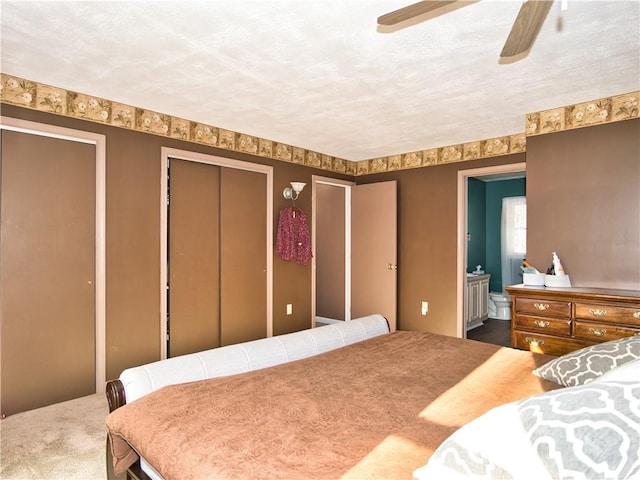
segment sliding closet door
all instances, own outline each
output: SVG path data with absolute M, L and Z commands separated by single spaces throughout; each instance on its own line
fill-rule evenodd
M 219 229 L 220 167 L 193 161 L 171 159 L 169 163 L 169 188 L 170 194 L 168 232 L 168 264 L 169 290 L 168 294 L 169 350 L 168 354 L 172 357 L 220 346 L 220 316 Z
M 94 145 L 29 134 L 3 130 L 1 159 L 0 268 L 1 364 L 1 400 L 2 414 L 7 415 L 95 393 L 95 270 L 96 154 Z
M 265 244 L 267 227 L 265 201 L 267 184 L 265 174 L 232 168 L 222 168 L 221 190 L 221 291 L 222 345 L 232 344 L 267 337 L 266 321 L 267 317 L 266 293 L 267 283 L 267 261 Z

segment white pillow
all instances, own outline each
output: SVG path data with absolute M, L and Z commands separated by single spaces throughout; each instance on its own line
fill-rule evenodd
M 627 480 L 640 479 L 640 381 L 619 382 L 607 381 L 555 390 L 495 408 L 459 429 L 440 445 L 425 465 L 414 472 L 414 478 L 421 480 L 460 480 L 468 478 L 499 479 L 524 479 L 539 480 L 552 479 Z
M 640 382 L 640 359 L 637 359 L 619 366 L 594 379 L 589 383 L 612 381 L 631 381 Z
M 467 480 L 471 478 L 494 479 L 548 480 L 549 476 L 544 466 L 535 454 L 531 454 L 531 446 L 525 432 L 519 424 L 517 403 L 513 402 L 493 409 L 457 430 L 436 450 L 426 465 L 414 471 L 412 476 L 417 480 Z

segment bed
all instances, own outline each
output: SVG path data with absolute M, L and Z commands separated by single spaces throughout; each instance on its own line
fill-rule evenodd
M 533 399 L 552 404 L 558 392 L 564 393 L 575 387 L 558 382 L 557 371 L 542 372 L 559 360 L 555 357 L 430 333 L 398 331 L 391 333 L 386 330 L 322 350 L 304 353 L 296 360 L 282 358 L 269 367 L 181 383 L 174 374 L 131 402 L 121 380 L 111 382 L 107 392 L 112 411 L 106 421 L 116 474 L 133 468 L 138 477 L 173 479 L 358 479 L 465 478 L 484 469 L 485 478 L 508 478 L 525 466 L 528 478 L 554 478 L 553 470 L 546 467 L 537 446 L 527 444 L 526 435 L 519 434 L 522 422 L 520 409 L 530 413 L 540 406 L 522 406 L 522 401 Z M 639 474 L 638 437 L 637 405 L 628 412 L 626 450 L 632 449 L 613 478 L 632 478 Z M 591 389 L 597 392 L 612 384 L 623 389 L 622 397 L 640 398 L 640 383 L 627 380 L 638 372 L 633 370 L 609 382 L 593 382 Z M 640 361 L 640 337 L 626 349 L 631 366 Z M 305 338 L 288 336 L 286 343 L 273 336 L 272 344 L 293 344 Z M 361 322 L 372 322 L 371 318 L 348 322 L 352 330 Z M 158 361 L 146 370 L 157 372 L 163 365 Z M 585 388 L 583 378 L 575 389 Z M 139 465 L 140 456 L 144 461 L 143 474 Z M 485 446 L 494 446 L 494 451 L 483 451 Z M 528 419 L 535 424 L 536 413 Z M 531 477 L 530 472 L 547 475 Z

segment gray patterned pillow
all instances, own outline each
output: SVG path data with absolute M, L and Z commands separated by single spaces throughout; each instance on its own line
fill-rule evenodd
M 462 480 L 470 478 L 499 479 L 598 479 L 632 480 L 640 478 L 640 381 L 625 382 L 597 382 L 586 385 L 551 391 L 497 407 L 459 429 L 434 452 L 427 464 L 414 472 L 414 478 L 421 480 Z
M 620 479 L 640 478 L 640 380 L 633 382 L 608 382 L 596 383 L 568 389 L 554 391 L 551 395 L 539 395 L 520 402 L 519 409 L 520 420 L 536 453 L 553 478 Z
M 594 345 L 569 353 L 551 361 L 532 372 L 537 376 L 564 386 L 573 386 L 585 384 L 618 366 L 633 360 L 640 358 L 640 334 Z

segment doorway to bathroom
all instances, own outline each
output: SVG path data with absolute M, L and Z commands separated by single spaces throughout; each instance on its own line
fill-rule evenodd
M 467 263 L 467 272 L 480 271 L 490 275 L 489 282 L 489 292 L 504 293 L 504 287 L 523 282 L 520 267 L 526 253 L 526 180 L 524 173 L 519 172 L 508 177 L 495 176 L 483 177 L 469 177 L 468 182 Z M 499 312 L 490 312 L 493 318 L 502 318 Z
M 459 336 L 502 345 L 510 345 L 510 300 L 499 298 L 506 284 L 520 283 L 518 274 L 523 254 L 512 255 L 504 263 L 501 245 L 505 244 L 501 228 L 503 198 L 526 197 L 526 168 L 524 163 L 497 166 L 458 171 L 458 260 L 457 310 L 458 314 L 457 332 Z M 526 242 L 526 221 L 518 233 Z M 483 288 L 470 288 L 479 282 Z

